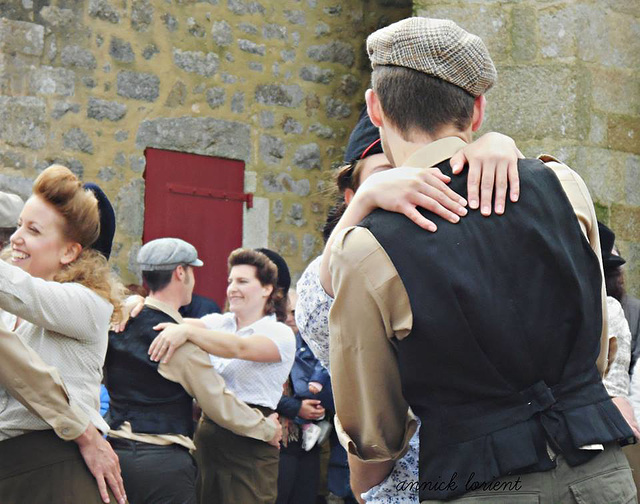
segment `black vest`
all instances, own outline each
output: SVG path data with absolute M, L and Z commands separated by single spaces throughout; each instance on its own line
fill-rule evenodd
M 107 421 L 112 429 L 118 429 L 124 421 L 129 421 L 134 432 L 153 434 L 179 434 L 191 437 L 193 433 L 192 408 L 192 399 L 181 385 L 166 379 L 158 373 L 158 363 L 151 361 L 148 354 L 149 346 L 158 333 L 151 328 L 162 322 L 177 322 L 168 315 L 160 311 L 145 306 L 138 316 L 129 321 L 124 332 L 118 334 L 111 332 L 105 366 L 107 385 L 110 396 L 110 405 Z
M 573 210 L 555 174 L 538 160 L 522 160 L 519 164 L 522 196 L 517 204 L 508 204 L 504 215 L 485 217 L 473 210 L 455 226 L 423 210 L 423 214 L 438 225 L 437 233 L 424 232 L 403 215 L 377 210 L 360 224 L 369 229 L 386 251 L 397 270 L 409 296 L 413 318 L 412 333 L 397 344 L 397 354 L 404 396 L 420 420 L 420 499 L 450 499 L 504 475 L 550 470 L 556 465 L 547 453 L 547 442 L 554 452 L 562 454 L 570 465 L 583 464 L 598 452 L 578 449 L 583 446 L 632 439 L 633 433 L 607 395 L 596 367 L 602 325 L 601 306 L 601 275 L 597 259 L 582 233 Z M 466 173 L 452 177 L 451 189 L 466 196 Z M 444 174 L 451 175 L 448 160 L 437 165 Z

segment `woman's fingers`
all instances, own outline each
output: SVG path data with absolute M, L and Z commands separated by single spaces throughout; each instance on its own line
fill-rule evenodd
M 496 169 L 495 165 L 491 166 L 485 165 L 482 169 L 480 192 L 480 206 L 482 215 L 487 216 L 491 214 L 492 199 L 494 187 Z
M 503 160 L 497 167 L 495 175 L 495 212 L 500 215 L 504 213 L 508 183 L 508 177 L 509 163 Z

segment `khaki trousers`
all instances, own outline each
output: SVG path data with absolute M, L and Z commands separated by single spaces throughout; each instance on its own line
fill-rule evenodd
M 625 504 L 638 502 L 636 490 L 628 463 L 620 447 L 616 445 L 608 445 L 604 451 L 585 464 L 573 467 L 569 466 L 562 456 L 557 457 L 557 467 L 553 470 L 500 478 L 491 483 L 493 488 L 503 488 L 511 491 L 503 491 L 486 489 L 469 492 L 460 498 L 445 503 L 467 504 Z M 425 500 L 422 504 L 444 503 L 445 501 Z M 465 482 L 459 481 L 458 485 L 465 485 Z
M 199 474 L 197 489 L 199 504 L 272 504 L 276 501 L 279 457 L 278 449 L 264 442 L 247 437 L 239 436 L 203 417 L 199 424 L 194 440 L 196 446 L 195 457 L 198 464 Z
M 98 504 L 102 502 L 96 482 L 86 466 L 75 443 L 60 440 L 51 429 L 43 431 L 36 431 L 0 442 L 0 503 L 5 504 Z M 115 497 L 110 493 L 111 502 L 115 502 Z

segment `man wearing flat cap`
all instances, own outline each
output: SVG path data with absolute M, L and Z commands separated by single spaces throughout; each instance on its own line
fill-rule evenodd
M 466 494 L 463 502 L 577 502 L 603 503 L 632 501 L 635 491 L 629 467 L 618 445 L 633 441 L 633 433 L 601 383 L 607 347 L 599 358 L 603 327 L 602 274 L 596 216 L 586 186 L 577 174 L 559 162 L 522 159 L 518 166 L 523 196 L 502 215 L 487 217 L 473 210 L 455 225 L 423 209 L 419 212 L 438 226 L 436 234 L 425 231 L 400 214 L 376 210 L 355 227 L 344 230 L 334 241 L 330 265 L 335 299 L 330 316 L 332 377 L 334 382 L 337 430 L 348 453 L 355 496 L 381 482 L 405 451 L 420 419 L 419 481 L 398 482 L 398 494 L 417 486 L 421 503 L 448 501 Z M 437 167 L 446 175 L 452 175 L 448 160 L 482 124 L 486 102 L 484 93 L 496 82 L 496 71 L 484 43 L 449 20 L 409 18 L 377 31 L 366 40 L 372 67 L 372 88 L 365 93 L 369 116 L 380 132 L 385 153 L 395 166 Z M 451 189 L 465 197 L 467 171 L 450 182 Z
M 168 502 L 196 503 L 196 465 L 189 451 L 194 450 L 193 437 L 192 403 L 194 397 L 209 418 L 238 434 L 278 445 L 281 435 L 281 428 L 276 418 L 265 418 L 258 410 L 251 408 L 225 389 L 224 380 L 213 369 L 208 354 L 189 342 L 176 350 L 170 362 L 156 363 L 149 358 L 149 346 L 158 334 L 156 326 L 162 323 L 183 323 L 178 309 L 190 302 L 195 281 L 193 269 L 203 265 L 193 245 L 176 238 L 163 238 L 148 242 L 140 250 L 137 257 L 144 281 L 150 292 L 140 313 L 128 321 L 123 333 L 111 333 L 105 366 L 107 385 L 111 399 L 107 420 L 111 428 L 109 439 L 120 458 L 125 487 L 131 502 L 149 502 L 152 498 Z

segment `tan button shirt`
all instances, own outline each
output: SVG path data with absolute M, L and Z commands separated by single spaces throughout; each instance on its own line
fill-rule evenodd
M 397 460 L 405 454 L 409 440 L 415 431 L 416 422 L 402 394 L 400 376 L 394 349 L 395 342 L 407 336 L 411 331 L 413 320 L 408 296 L 399 275 L 387 254 L 368 229 L 360 227 L 352 227 L 343 231 L 334 241 L 330 264 L 335 300 L 330 313 L 330 354 L 336 413 L 336 426 L 341 442 L 350 453 L 365 461 L 378 461 Z M 548 165 L 556 173 L 575 211 L 583 231 L 600 259 L 600 251 L 596 215 L 586 186 L 578 175 L 567 167 L 551 161 Z M 420 149 L 406 161 L 406 166 L 431 167 L 449 158 L 466 144 L 460 139 L 452 137 L 439 140 Z M 604 326 L 598 368 L 603 369 L 607 353 L 607 330 Z M 606 310 L 606 296 L 603 295 L 603 310 Z
M 158 371 L 164 378 L 182 385 L 189 395 L 195 398 L 206 415 L 216 423 L 239 435 L 267 442 L 275 435 L 276 427 L 258 411 L 240 400 L 226 388 L 224 380 L 213 368 L 208 354 L 194 344 L 187 342 L 178 349 L 167 364 L 160 363 Z M 134 440 L 159 445 L 178 444 L 195 450 L 194 442 L 186 436 L 173 434 L 155 435 L 133 432 L 128 422 L 116 430 L 110 431 L 109 436 Z M 146 298 L 145 305 L 165 313 L 179 323 L 183 322 L 181 315 L 174 309 L 166 304 L 152 298 Z

